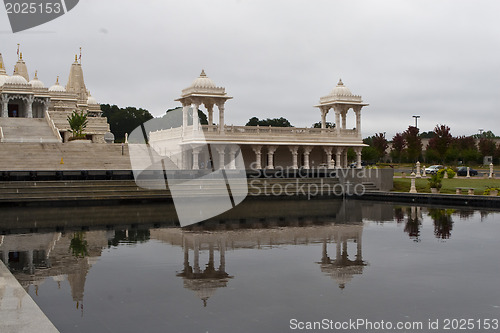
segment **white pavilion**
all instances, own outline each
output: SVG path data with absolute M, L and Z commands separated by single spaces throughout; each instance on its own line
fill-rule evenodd
M 364 146 L 361 134 L 361 109 L 369 104 L 363 103 L 361 96 L 352 94 L 341 80 L 328 96 L 321 97 L 318 105 L 321 115 L 321 128 L 238 126 L 226 125 L 224 121 L 225 102 L 233 97 L 227 95 L 224 87 L 219 87 L 202 71 L 199 77 L 187 88 L 182 91 L 181 97 L 177 99 L 182 105 L 183 120 L 181 128 L 171 128 L 149 133 L 149 142 L 153 147 L 168 146 L 168 142 L 174 135 L 186 149 L 187 153 L 182 154 L 182 169 L 200 169 L 208 165 L 202 162 L 211 159 L 206 150 L 199 149 L 199 137 L 203 136 L 206 143 L 216 148 L 219 156 L 212 161 L 218 168 L 232 169 L 236 167 L 234 161 L 236 151 L 235 147 L 239 147 L 247 169 L 303 168 L 308 169 L 323 167 L 330 168 L 348 168 L 347 150 L 351 147 L 356 154 L 357 167 L 361 169 L 361 151 Z M 200 125 L 198 117 L 194 117 L 190 124 L 188 117 L 190 110 L 198 110 L 203 104 L 208 114 L 208 125 Z M 332 108 L 335 114 L 335 127 L 327 128 L 327 115 Z M 347 117 L 351 110 L 355 114 L 356 127 L 347 129 Z M 214 123 L 214 106 L 218 107 L 218 123 Z

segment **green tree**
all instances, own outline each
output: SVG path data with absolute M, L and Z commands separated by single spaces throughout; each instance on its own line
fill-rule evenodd
M 154 118 L 149 112 L 150 111 L 140 108 L 131 107 L 121 108 L 115 105 L 101 104 L 101 109 L 103 112 L 103 116 L 107 117 L 111 132 L 115 135 L 115 142 L 123 142 L 125 137 L 125 133 L 131 133 L 136 128 L 147 121 Z
M 451 144 L 453 140 L 453 138 L 450 132 L 450 128 L 445 125 L 437 125 L 434 129 L 435 136 L 429 140 L 429 145 L 428 143 L 427 149 L 432 149 L 438 152 L 441 158 L 441 161 L 444 161 L 446 156 L 445 155 Z
M 478 145 L 479 146 L 479 150 L 482 156 L 493 156 L 495 155 L 496 145 L 494 141 L 490 138 L 481 138 Z
M 373 141 L 373 146 L 376 150 L 378 154 L 377 158 L 379 161 L 384 158 L 385 154 L 386 156 L 386 151 L 388 147 L 388 142 L 385 137 L 384 133 L 377 133 L 373 138 L 372 143 Z
M 406 146 L 406 142 L 404 136 L 400 133 L 396 133 L 394 137 L 392 139 L 392 148 L 390 154 L 393 160 L 393 161 L 401 163 L 405 156 L 406 151 L 405 150 Z
M 321 122 L 317 122 L 312 125 L 312 128 L 321 128 L 322 124 Z M 334 128 L 335 126 L 335 124 L 333 124 L 330 122 L 326 122 L 326 128 Z
M 82 111 L 80 113 L 75 110 L 71 115 L 67 117 L 68 122 L 70 126 L 70 132 L 73 133 L 73 137 L 78 139 L 79 138 L 84 138 L 85 136 L 83 132 L 85 130 L 88 123 L 87 114 Z
M 282 117 L 278 118 L 269 118 L 260 120 L 256 117 L 251 117 L 253 118 L 250 118 L 246 125 L 247 126 L 258 126 L 256 125 L 263 126 L 284 127 L 293 127 L 290 122 L 286 119 Z
M 492 139 L 497 138 L 497 136 L 490 130 L 489 130 L 487 131 L 486 131 L 481 134 L 476 134 L 472 136 L 477 139 L 483 138 Z
M 366 146 L 362 148 L 362 158 L 364 161 L 373 162 L 377 161 L 378 157 L 378 153 L 376 149 L 374 147 L 368 146 L 366 148 Z
M 409 126 L 407 130 L 403 134 L 406 144 L 406 151 L 410 162 L 416 162 L 421 154 L 422 150 L 422 143 L 421 139 L 418 134 L 419 133 L 419 129 L 413 126 Z
M 426 132 L 422 132 L 420 135 L 421 138 L 429 138 L 429 139 L 434 137 L 435 136 L 435 132 L 433 131 L 430 131 Z

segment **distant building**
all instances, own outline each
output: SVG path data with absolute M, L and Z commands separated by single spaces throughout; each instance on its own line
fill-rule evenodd
M 56 142 L 67 141 L 71 135 L 67 116 L 76 110 L 86 112 L 90 118 L 85 133 L 94 142 L 104 142 L 104 134 L 110 131 L 106 118 L 102 117 L 100 106 L 87 89 L 84 80 L 82 66 L 77 57 L 71 66 L 68 81 L 65 87 L 61 85 L 58 76 L 53 86 L 47 87 L 39 80 L 37 70 L 30 81 L 29 71 L 21 53 L 19 55 L 12 76 L 8 75 L 1 52 L 0 54 L 0 127 L 4 127 L 4 133 L 0 138 L 2 142 L 31 142 L 29 141 Z M 29 132 L 9 130 L 16 127 L 31 126 L 36 127 L 47 126 L 42 122 L 24 121 L 20 123 L 13 118 L 38 119 L 47 117 L 47 123 L 53 130 L 53 137 L 42 134 L 37 137 L 31 137 Z M 44 133 L 42 129 L 38 132 Z

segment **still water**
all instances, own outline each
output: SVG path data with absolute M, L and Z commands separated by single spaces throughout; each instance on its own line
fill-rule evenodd
M 175 226 L 175 213 L 165 205 L 147 205 L 115 207 L 2 209 L 1 216 L 0 256 L 35 301 L 61 332 L 296 332 L 338 331 L 343 332 L 437 332 L 428 326 L 437 323 L 442 331 L 447 322 L 451 332 L 452 320 L 473 319 L 471 332 L 494 332 L 494 323 L 500 319 L 500 241 L 500 213 L 456 208 L 408 206 L 357 200 L 269 201 L 244 201 L 239 208 L 201 226 L 184 229 Z M 396 329 L 399 322 L 408 329 Z M 493 325 L 489 330 L 484 329 L 487 322 Z

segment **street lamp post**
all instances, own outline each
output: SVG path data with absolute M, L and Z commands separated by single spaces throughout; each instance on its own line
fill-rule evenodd
M 415 118 L 415 127 L 418 128 L 418 118 L 420 118 L 420 115 L 414 115 L 411 117 Z

